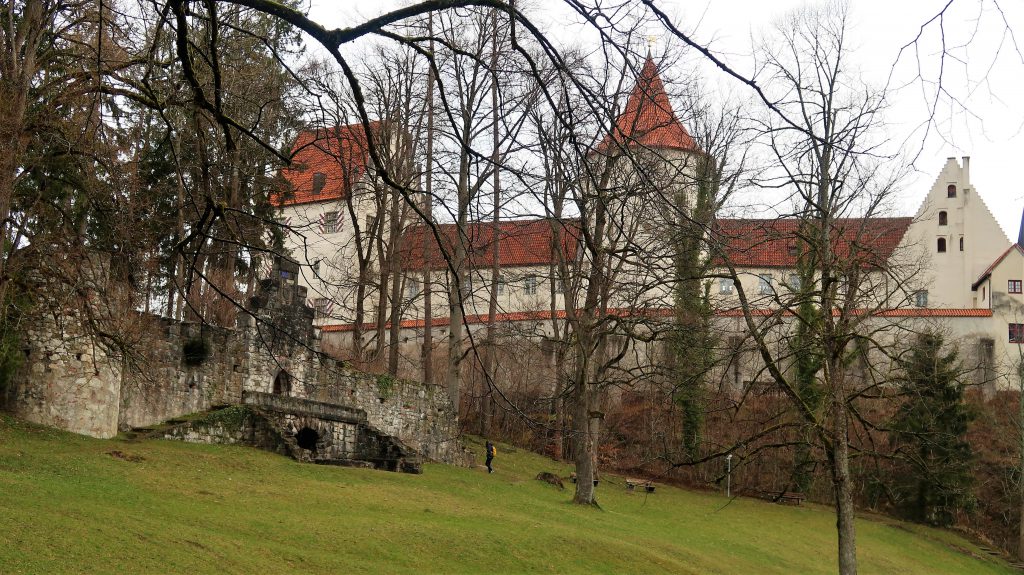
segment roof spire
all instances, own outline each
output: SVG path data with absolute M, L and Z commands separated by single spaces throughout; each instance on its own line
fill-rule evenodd
M 680 122 L 674 112 L 653 58 L 649 49 L 646 59 L 623 111 L 618 117 L 610 133 L 606 135 L 598 147 L 599 151 L 606 153 L 614 152 L 618 146 L 624 147 L 639 146 L 650 148 L 673 149 L 685 151 L 696 151 L 697 147 L 693 139 Z
M 1017 244 L 1023 248 L 1024 248 L 1024 211 L 1022 211 L 1021 221 L 1021 225 L 1019 231 L 1018 237 Z

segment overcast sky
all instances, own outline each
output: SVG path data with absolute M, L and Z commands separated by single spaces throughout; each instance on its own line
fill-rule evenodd
M 947 52 L 944 87 L 950 94 L 940 102 L 935 121 L 925 130 L 934 85 L 914 81 L 920 61 L 925 78 L 935 80 L 942 43 L 938 19 L 922 31 L 922 27 L 945 6 L 948 0 L 851 0 L 853 28 L 848 32 L 854 62 L 869 82 L 897 87 L 887 119 L 891 138 L 909 153 L 919 151 L 913 176 L 906 181 L 900 209 L 903 215 L 913 215 L 948 156 L 971 156 L 971 182 L 1011 239 L 1016 239 L 1024 202 L 1024 63 L 1011 32 L 1017 27 L 1024 50 L 1024 6 L 1019 2 L 984 0 L 954 0 L 942 21 Z M 739 71 L 751 70 L 750 39 L 758 36 L 788 11 L 809 2 L 790 0 L 677 0 L 657 2 L 685 29 Z M 311 15 L 325 26 L 347 26 L 400 4 L 390 0 L 367 3 L 343 3 L 346 9 L 338 10 L 338 3 L 322 0 L 313 4 Z M 538 23 L 557 41 L 574 42 L 593 36 L 559 9 L 557 0 L 535 0 Z M 724 91 L 746 89 L 710 66 L 704 72 L 709 84 Z M 921 32 L 918 52 L 906 51 L 897 64 L 899 50 Z M 667 43 L 655 41 L 654 54 Z

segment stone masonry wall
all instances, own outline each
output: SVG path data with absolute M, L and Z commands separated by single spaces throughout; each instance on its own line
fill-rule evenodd
M 313 311 L 305 305 L 305 288 L 295 284 L 295 272 L 285 260 L 275 266 L 274 275 L 261 283 L 258 296 L 251 301 L 252 315 L 242 315 L 236 329 L 178 322 L 128 311 L 129 324 L 146 336 L 130 353 L 116 354 L 87 336 L 86 321 L 74 309 L 89 309 L 92 300 L 78 296 L 77 306 L 51 306 L 54 312 L 33 320 L 24 335 L 26 360 L 12 385 L 0 396 L 0 406 L 31 421 L 97 437 L 112 437 L 119 430 L 147 426 L 220 405 L 241 404 L 244 391 L 271 393 L 346 406 L 365 413 L 366 425 L 401 441 L 425 459 L 462 465 L 464 459 L 455 412 L 444 388 L 360 373 L 318 353 L 319 342 L 312 326 Z M 189 341 L 204 341 L 209 354 L 200 362 L 187 362 L 185 347 Z

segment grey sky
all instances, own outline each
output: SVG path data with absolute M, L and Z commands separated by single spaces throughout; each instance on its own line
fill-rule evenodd
M 867 81 L 899 88 L 891 96 L 892 106 L 887 116 L 889 137 L 909 154 L 920 150 L 912 177 L 907 180 L 898 210 L 907 216 L 915 211 L 948 156 L 970 155 L 972 182 L 1010 238 L 1016 238 L 1024 201 L 1024 184 L 1016 172 L 1024 172 L 1024 104 L 1024 61 L 1011 36 L 1015 26 L 1024 39 L 1024 7 L 1019 3 L 997 3 L 993 0 L 954 0 L 941 21 L 937 20 L 921 31 L 921 27 L 946 6 L 946 0 L 908 1 L 852 0 L 852 57 Z M 658 2 L 686 30 L 742 73 L 751 71 L 750 42 L 788 10 L 806 4 L 797 0 L 738 0 L 692 1 L 679 0 Z M 326 26 L 346 26 L 400 4 L 389 0 L 351 5 L 340 11 L 337 3 L 322 0 L 313 4 L 312 16 Z M 536 1 L 537 22 L 557 41 L 576 42 L 593 36 L 564 15 L 557 0 Z M 935 109 L 935 121 L 928 125 L 929 103 L 933 102 L 943 36 L 945 36 L 944 91 Z M 702 75 L 718 90 L 744 90 L 740 85 L 708 65 Z M 922 32 L 917 51 L 911 48 L 896 62 L 900 49 Z M 915 81 L 919 66 L 927 82 Z

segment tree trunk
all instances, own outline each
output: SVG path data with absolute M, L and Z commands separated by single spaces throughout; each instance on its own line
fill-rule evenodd
M 852 478 L 849 469 L 848 419 L 849 415 L 843 384 L 835 385 L 834 406 L 834 427 L 832 431 L 832 470 L 837 522 L 838 546 L 838 562 L 840 575 L 853 575 L 857 574 L 855 515 Z M 833 377 L 842 379 L 842 372 L 832 372 Z
M 597 505 L 594 487 L 594 482 L 596 474 L 595 457 L 596 441 L 591 420 L 591 393 L 589 389 L 588 377 L 589 371 L 588 360 L 582 353 L 576 367 L 576 377 L 574 394 L 575 406 L 573 421 L 574 456 L 577 479 L 573 502 L 577 504 L 592 505 Z
M 496 343 L 496 321 L 498 290 L 498 284 L 500 280 L 499 244 L 500 240 L 499 228 L 500 214 L 499 208 L 500 200 L 500 172 L 498 168 L 499 158 L 497 54 L 498 50 L 497 41 L 498 11 L 492 8 L 492 20 L 491 57 L 490 64 L 492 75 L 491 94 L 492 116 L 492 153 L 491 158 L 493 171 L 492 222 L 492 244 L 491 281 L 488 304 L 488 321 L 486 329 L 486 343 L 484 361 L 484 392 L 481 397 L 481 434 L 487 436 L 490 426 L 493 398 L 492 387 L 495 383 Z

